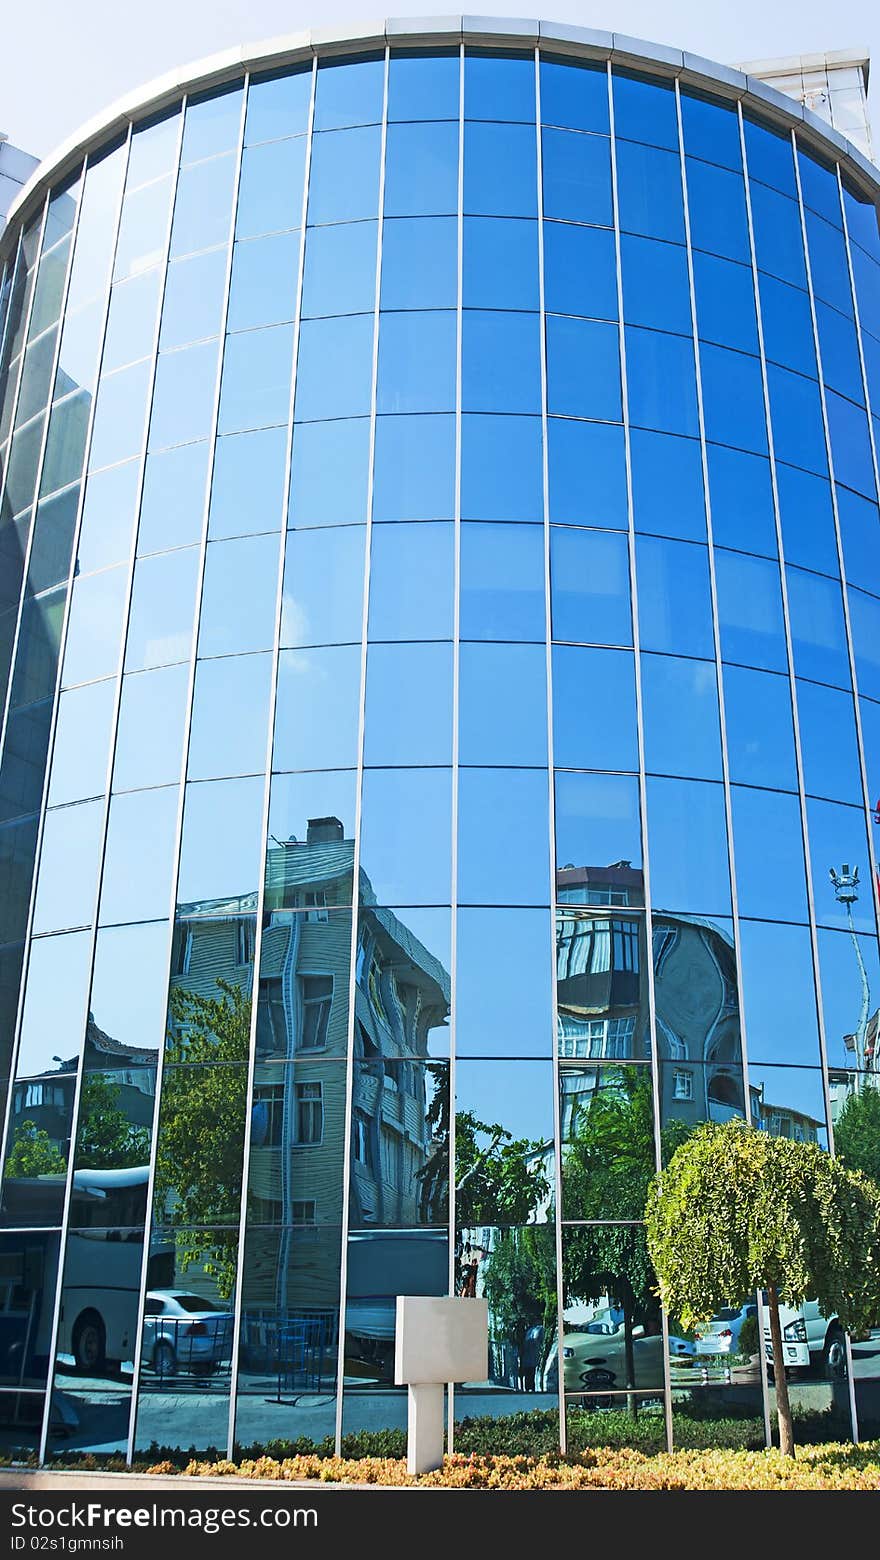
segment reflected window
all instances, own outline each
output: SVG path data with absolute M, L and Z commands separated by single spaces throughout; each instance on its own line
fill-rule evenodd
M 641 984 L 645 960 L 645 931 L 643 915 L 618 909 L 603 911 L 579 908 L 587 903 L 625 905 L 644 901 L 642 873 L 623 863 L 603 867 L 595 865 L 557 874 L 566 907 L 556 910 L 557 1047 L 560 1060 L 588 1059 L 612 1062 L 638 1057 L 647 1058 L 651 1050 L 646 988 Z M 563 1140 L 572 1123 L 563 1117 Z M 571 1100 L 571 1112 L 577 1113 L 578 1100 Z

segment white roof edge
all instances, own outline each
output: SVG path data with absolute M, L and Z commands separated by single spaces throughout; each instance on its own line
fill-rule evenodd
M 807 122 L 801 105 L 740 68 L 727 67 L 672 48 L 627 36 L 532 19 L 452 15 L 390 19 L 335 29 L 323 28 L 284 35 L 222 51 L 185 64 L 120 97 L 81 126 L 38 165 L 7 213 L 5 236 L 33 204 L 35 195 L 67 175 L 85 153 L 128 128 L 128 124 L 174 103 L 185 91 L 219 85 L 250 69 L 269 69 L 311 58 L 378 48 L 465 42 L 517 48 L 539 43 L 549 50 L 585 58 L 603 58 L 631 67 L 643 64 L 648 72 L 676 76 L 700 89 L 715 89 L 720 96 L 739 98 L 777 123 L 799 127 L 807 144 L 845 161 L 857 184 L 880 201 L 880 171 L 847 142 L 844 153 L 829 127 L 819 128 L 812 115 Z

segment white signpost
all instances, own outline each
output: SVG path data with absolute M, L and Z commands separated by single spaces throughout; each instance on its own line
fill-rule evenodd
M 448 1382 L 485 1381 L 488 1375 L 488 1302 L 481 1298 L 397 1296 L 394 1382 L 408 1385 L 408 1424 L 407 1471 L 413 1475 L 442 1467 L 444 1428 L 444 1384 Z

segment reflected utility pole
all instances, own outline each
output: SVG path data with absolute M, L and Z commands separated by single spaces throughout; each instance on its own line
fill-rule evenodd
M 854 902 L 858 900 L 859 874 L 857 866 L 850 870 L 849 864 L 844 864 L 839 874 L 831 867 L 829 873 L 838 902 L 845 906 L 849 928 L 861 978 L 862 1002 L 859 1024 L 854 1037 L 857 1073 L 855 1087 L 858 1093 L 861 1083 L 861 1075 L 865 1068 L 866 1036 L 870 1005 L 870 994 L 868 978 L 854 921 L 852 907 Z

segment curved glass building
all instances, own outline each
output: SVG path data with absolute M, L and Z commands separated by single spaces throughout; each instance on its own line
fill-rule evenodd
M 0 1074 L 5 1105 L 0 1243 L 0 1434 L 6 1447 L 143 1454 L 152 1444 L 204 1450 L 405 1425 L 405 1401 L 392 1384 L 395 1294 L 486 1294 L 491 1308 L 491 1378 L 449 1394 L 459 1445 L 491 1444 L 492 1419 L 533 1408 L 573 1447 L 594 1441 L 763 1444 L 774 1428 L 758 1296 L 734 1296 L 701 1338 L 659 1313 L 641 1220 L 648 1177 L 693 1125 L 736 1117 L 880 1168 L 875 806 L 880 792 L 880 532 L 877 461 L 880 397 L 880 248 L 877 170 L 810 112 L 735 71 L 628 39 L 526 23 L 469 31 L 459 19 L 359 38 L 295 37 L 251 57 L 227 55 L 118 105 L 31 178 L 2 238 L 0 929 Z M 880 1332 L 851 1341 L 810 1303 L 786 1321 L 799 1424 L 810 1439 L 878 1433 Z

